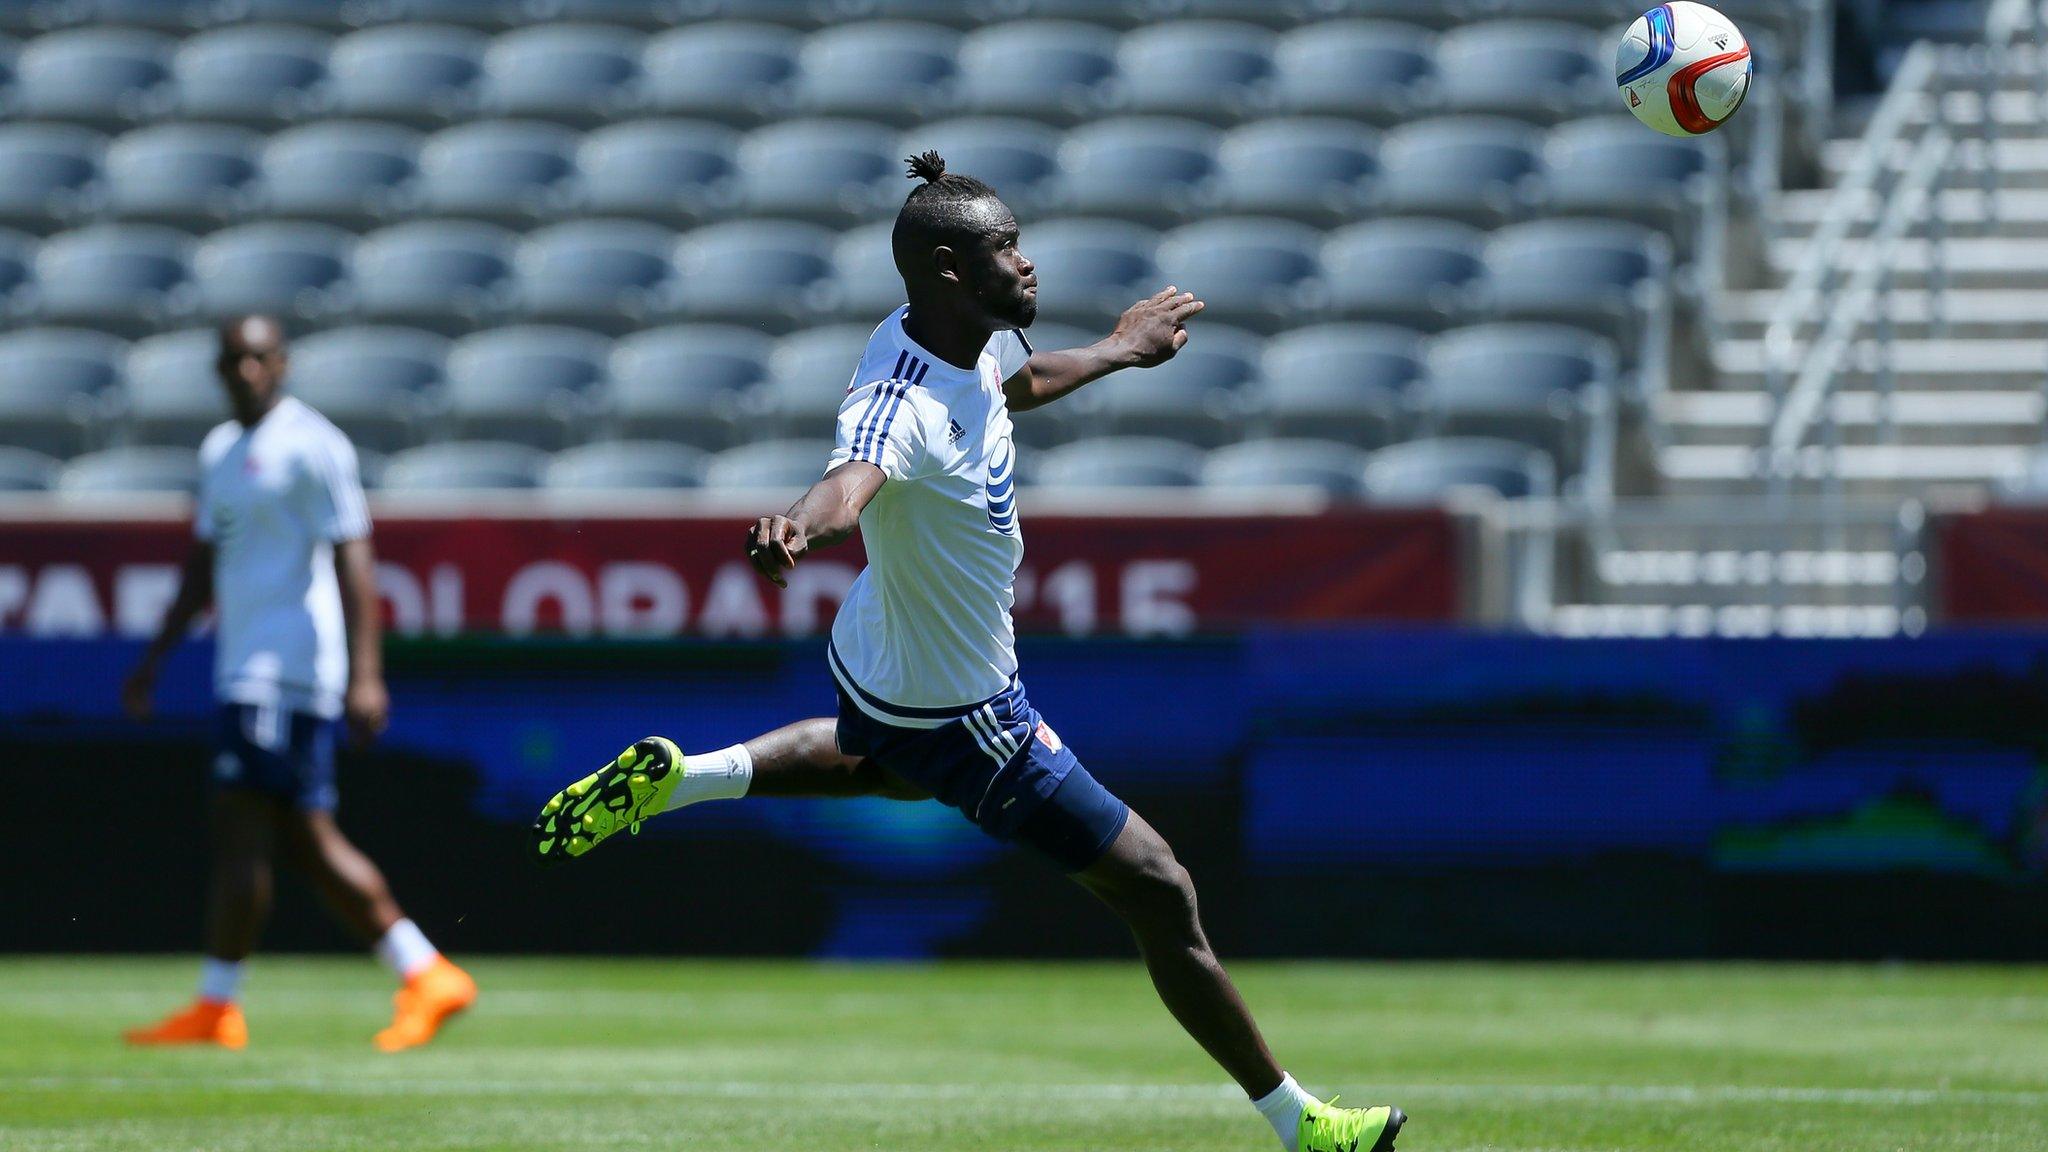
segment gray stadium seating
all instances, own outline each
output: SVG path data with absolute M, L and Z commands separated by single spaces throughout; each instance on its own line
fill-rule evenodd
M 1433 339 L 1426 353 L 1427 376 L 1415 392 L 1417 408 L 1429 428 L 1440 433 L 1505 436 L 1544 445 L 1563 458 L 1579 460 L 1588 412 L 1615 387 L 1615 352 L 1607 341 L 1576 328 L 1530 323 L 1499 323 L 1462 328 Z
M 276 214 L 317 218 L 348 225 L 364 225 L 381 221 L 404 209 L 412 201 L 422 137 L 412 129 L 377 122 L 333 121 L 306 125 L 272 135 L 262 153 L 262 186 L 266 209 Z
M 1373 180 L 1378 170 L 1376 132 L 1354 122 L 1335 118 L 1283 118 L 1253 122 L 1227 133 L 1219 146 L 1215 198 L 1226 210 L 1285 216 L 1327 227 L 1358 217 L 1370 202 Z
M 657 437 L 709 448 L 727 447 L 740 436 L 740 396 L 765 378 L 773 341 L 755 330 L 721 325 L 678 325 L 641 332 L 618 341 L 612 352 L 608 376 L 596 417 L 601 427 L 618 438 Z
M 621 115 L 637 106 L 641 99 L 638 61 L 644 36 L 628 29 L 598 25 L 566 24 L 538 24 L 498 36 L 485 56 L 480 103 L 494 114 L 541 118 L 588 125 Z
M 1208 454 L 1200 474 L 1203 487 L 1234 491 L 1280 487 L 1311 487 L 1337 497 L 1361 495 L 1369 452 L 1355 445 L 1323 439 L 1279 439 L 1250 441 L 1219 448 Z
M 832 446 L 831 439 L 760 440 L 723 451 L 713 458 L 705 472 L 705 486 L 710 488 L 739 489 L 753 488 L 799 490 L 806 488 L 824 475 Z
M 1664 236 L 1623 222 L 1602 219 L 1538 220 L 1498 231 L 1486 242 L 1486 276 L 1475 292 L 1479 308 L 1490 315 L 1505 318 L 1556 319 L 1597 330 L 1631 344 L 1653 323 L 1650 314 L 1661 306 L 1661 295 L 1669 291 L 1670 247 Z
M 1026 116 L 1059 123 L 1074 123 L 1094 111 L 1102 97 L 1103 84 L 1115 72 L 1116 35 L 1098 25 L 1069 21 L 1020 21 L 996 24 L 970 32 L 962 42 L 958 54 L 961 106 L 974 112 Z
M 1098 324 L 1115 318 L 1125 307 L 1165 286 L 1154 258 L 1159 242 L 1158 234 L 1142 226 L 1106 219 L 1060 219 L 1041 224 L 1025 223 L 1021 230 L 1020 249 L 1033 262 L 1040 283 L 1039 300 L 1041 317 Z
M 1330 312 L 1346 318 L 1384 320 L 1425 327 L 1442 327 L 1454 321 L 1466 307 L 1466 293 L 1484 271 L 1484 233 L 1455 221 L 1398 218 L 1374 220 L 1330 233 L 1321 253 L 1322 286 Z
M 187 234 L 155 225 L 102 224 L 64 232 L 44 242 L 36 255 L 37 315 L 46 321 L 87 323 L 127 332 L 150 330 L 190 310 L 189 266 L 191 239 Z
M 872 224 L 850 229 L 840 234 L 834 245 L 831 300 L 835 313 L 843 319 L 853 321 L 866 320 L 871 326 L 906 301 L 902 279 L 894 263 L 891 241 L 893 221 L 879 221 Z M 1023 248 L 1035 260 L 1028 239 Z
M 646 222 L 598 218 L 569 221 L 528 234 L 521 243 L 515 258 L 517 309 L 525 318 L 555 320 L 603 330 L 626 330 L 665 310 L 673 270 L 668 260 L 677 236 L 665 228 Z
M 204 0 L 12 0 L 0 7 L 0 22 L 25 31 L 100 25 L 148 28 L 169 32 L 187 32 L 204 26 L 212 16 L 212 5 Z
M 1724 181 L 1712 175 L 1725 169 L 1724 141 L 1713 137 L 1689 141 L 1641 132 L 1641 126 L 1625 115 L 1583 119 L 1554 128 L 1545 144 L 1542 193 L 1547 210 L 1558 213 L 1581 213 L 1635 220 L 1672 232 L 1689 251 L 1699 230 L 1710 227 L 1718 212 L 1710 202 L 1721 194 Z
M 241 25 L 210 30 L 182 41 L 172 59 L 176 106 L 179 116 L 267 125 L 289 122 L 319 110 L 332 42 L 328 35 L 298 26 Z
M 1031 480 L 1038 487 L 1076 489 L 1190 487 L 1199 483 L 1202 454 L 1177 441 L 1144 437 L 1109 436 L 1083 440 L 1043 452 Z
M 554 214 L 566 206 L 573 191 L 579 135 L 567 127 L 537 121 L 481 121 L 445 129 L 428 138 L 420 150 L 418 192 L 423 207 L 444 214 L 514 221 L 530 220 Z
M 874 328 L 874 322 L 811 328 L 779 340 L 768 360 L 769 376 L 745 396 L 750 428 L 758 426 L 768 433 L 796 436 L 816 436 L 830 432 L 860 357 Z
M 1531 126 L 1511 119 L 1475 117 L 1439 117 L 1403 125 L 1389 133 L 1381 148 L 1380 206 L 1396 212 L 1448 216 L 1492 225 L 1523 214 L 1534 191 L 1529 187 L 1540 166 Z
M 1275 73 L 1272 100 L 1277 110 L 1299 114 L 1328 114 L 1390 124 L 1409 117 L 1438 101 L 1433 34 L 1412 25 L 1362 20 L 1311 24 L 1283 35 L 1274 49 Z
M 369 234 L 357 245 L 354 262 L 357 312 L 366 317 L 390 317 L 412 324 L 431 323 L 458 330 L 504 308 L 509 294 L 514 236 L 501 228 L 473 221 L 423 221 L 392 226 Z
M 682 444 L 658 441 L 603 441 L 556 452 L 543 471 L 541 486 L 554 491 L 609 491 L 695 488 L 701 485 L 710 458 L 701 450 Z
M 1261 341 L 1251 333 L 1209 323 L 1172 359 L 1157 367 L 1121 372 L 1094 383 L 1066 403 L 1072 407 L 1072 419 L 1120 435 L 1170 438 L 1188 444 L 1214 446 L 1241 438 L 1246 420 L 1241 410 L 1244 393 L 1257 375 Z
M 55 481 L 60 465 L 55 458 L 25 449 L 0 445 L 0 493 L 17 493 L 40 492 L 49 489 Z
M 353 236 L 330 225 L 307 222 L 270 221 L 239 226 L 209 235 L 194 252 L 192 267 L 202 314 L 219 319 L 248 312 L 265 312 L 314 320 L 346 309 L 352 303 L 348 282 Z
M 1312 302 L 1311 284 L 1318 272 L 1317 249 L 1321 233 L 1305 225 L 1279 219 L 1226 217 L 1192 223 L 1163 236 L 1157 252 L 1159 275 L 1164 281 L 1197 291 L 1208 307 L 1203 315 L 1219 322 L 1270 330 L 1297 321 Z
M 1282 437 L 1323 437 L 1376 446 L 1396 440 L 1401 430 L 1405 394 L 1422 376 L 1423 339 L 1411 330 L 1371 324 L 1329 324 L 1296 329 L 1268 340 L 1262 353 L 1260 377 L 1250 405 L 1263 431 Z
M 1437 44 L 1437 80 L 1445 106 L 1452 111 L 1502 114 L 1521 118 L 1558 120 L 1590 111 L 1610 109 L 1616 96 L 1610 49 L 1607 60 L 1600 59 L 1601 38 L 1580 25 L 1524 20 L 1480 21 L 1447 31 Z
M 1020 119 L 970 118 L 931 123 L 908 130 L 900 137 L 895 154 L 909 157 L 935 148 L 947 159 L 949 172 L 973 176 L 992 186 L 1014 212 L 1026 217 L 1045 205 L 1054 192 L 1058 168 L 1059 133 L 1043 125 Z M 905 180 L 902 193 L 915 186 Z
M 838 223 L 857 221 L 897 207 L 909 188 L 894 131 L 877 124 L 848 120 L 802 119 L 782 122 L 751 132 L 739 148 L 739 197 L 748 213 L 809 218 Z
M 501 439 L 553 448 L 563 446 L 585 409 L 584 400 L 604 376 L 611 343 L 602 336 L 578 329 L 540 325 L 518 325 L 489 330 L 459 340 L 449 350 L 441 399 L 445 414 L 442 425 L 460 438 Z
M 1507 498 L 1553 495 L 1556 489 L 1554 468 L 1549 457 L 1539 450 L 1517 442 L 1472 437 L 1415 440 L 1376 451 L 1366 468 L 1365 481 L 1370 500 L 1386 504 L 1434 504 L 1464 488 L 1485 491 Z
M 363 448 L 391 450 L 409 446 L 419 440 L 419 426 L 429 400 L 442 381 L 450 341 L 441 335 L 410 328 L 369 326 L 332 329 L 303 337 L 293 344 L 287 383 L 292 392 L 324 414 Z
M 36 243 L 34 238 L 23 233 L 0 229 L 0 315 L 27 309 L 33 302 L 26 297 L 32 296 L 33 268 Z
M 33 123 L 0 123 L 0 222 L 39 228 L 54 227 L 78 217 L 95 207 L 106 139 L 95 131 L 70 125 Z
M 213 329 L 203 328 L 177 331 L 140 340 L 128 349 L 122 390 L 121 439 L 127 443 L 196 447 L 208 430 L 230 417 L 229 401 L 217 373 L 218 337 Z
M 385 493 L 424 493 L 529 489 L 537 487 L 549 459 L 547 452 L 525 445 L 495 442 L 457 442 L 427 445 L 392 454 L 385 462 L 378 487 Z
M 436 125 L 468 114 L 476 107 L 482 57 L 489 40 L 481 33 L 470 29 L 418 24 L 397 24 L 358 31 L 337 40 L 329 59 L 333 106 L 340 114 Z
M 792 95 L 797 107 L 813 114 L 853 116 L 902 122 L 930 117 L 948 107 L 960 34 L 950 29 L 916 22 L 872 21 L 828 27 L 808 37 L 799 52 Z
M 592 212 L 634 215 L 678 222 L 694 222 L 730 209 L 736 201 L 738 134 L 726 126 L 687 120 L 633 120 L 585 134 L 575 160 L 585 209 Z
M 74 28 L 41 36 L 26 44 L 17 58 L 11 111 L 15 114 L 109 126 L 125 125 L 150 118 L 163 104 L 175 39 L 136 28 Z
M 259 168 L 257 157 L 263 138 L 251 130 L 223 125 L 172 123 L 127 132 L 109 144 L 104 155 L 105 207 L 124 218 L 155 220 L 187 227 L 213 227 L 244 212 L 251 206 Z
M 710 118 L 738 124 L 753 124 L 768 118 L 780 106 L 784 90 L 794 77 L 802 36 L 790 28 L 734 21 L 682 25 L 653 38 L 643 55 L 648 107 L 665 113 Z
M 707 226 L 685 235 L 676 247 L 677 289 L 675 296 L 678 311 L 685 317 L 739 321 L 785 329 L 810 313 L 812 296 L 830 277 L 832 234 L 816 226 L 789 221 L 743 220 Z
M 1273 71 L 1274 33 L 1254 25 L 1225 21 L 1185 20 L 1162 22 L 1124 34 L 1117 49 L 1117 72 L 1111 88 L 1113 106 L 1133 112 L 1203 118 L 1220 122 L 1231 122 L 1250 114 L 1265 100 L 1265 88 Z
M 198 490 L 199 472 L 196 449 L 158 446 L 112 448 L 74 458 L 60 470 L 53 488 L 63 496 L 78 498 L 98 498 L 157 493 L 190 494 Z
M 1062 205 L 1069 211 L 1121 215 L 1155 224 L 1175 221 L 1194 210 L 1217 170 L 1216 149 L 1221 135 L 1214 129 L 1191 120 L 1162 117 L 1129 117 L 1095 121 L 1070 132 L 1060 154 L 1065 176 L 1061 189 Z
M 28 448 L 62 456 L 82 449 L 104 401 L 116 394 L 126 342 L 107 333 L 77 329 L 39 328 L 0 334 L 0 444 Z

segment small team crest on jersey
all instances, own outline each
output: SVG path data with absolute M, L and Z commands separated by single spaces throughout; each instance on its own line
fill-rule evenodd
M 1057 734 L 1042 719 L 1037 725 L 1033 735 L 1050 750 L 1056 753 L 1063 750 L 1063 744 Z

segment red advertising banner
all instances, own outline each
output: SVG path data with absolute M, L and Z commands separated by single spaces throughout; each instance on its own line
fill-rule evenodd
M 2002 507 L 1938 518 L 1934 525 L 1938 535 L 1940 618 L 1949 623 L 2048 622 L 2048 508 Z
M 617 637 L 792 638 L 822 633 L 864 561 L 858 540 L 808 558 L 779 590 L 757 577 L 742 556 L 742 520 L 728 517 L 641 518 L 425 517 L 386 515 L 376 521 L 380 585 L 394 633 L 420 637 L 468 632 Z M 1312 515 L 1107 517 L 1043 515 L 1026 525 L 1027 556 L 1018 576 L 1017 618 L 1022 631 L 1074 635 L 1170 636 L 1229 631 L 1257 623 L 1289 621 L 1441 621 L 1455 618 L 1459 604 L 1455 535 L 1448 517 L 1434 510 L 1357 510 Z M 180 521 L 0 521 L 0 631 L 49 636 L 148 635 L 173 596 L 189 529 Z

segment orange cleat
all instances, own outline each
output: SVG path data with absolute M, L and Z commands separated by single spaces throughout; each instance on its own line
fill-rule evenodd
M 412 976 L 394 996 L 395 1013 L 391 1024 L 373 1038 L 377 1047 L 384 1052 L 395 1052 L 425 1044 L 434 1037 L 445 1020 L 470 1006 L 477 996 L 476 984 L 469 975 L 444 957 L 437 957 L 431 965 Z
M 123 1035 L 130 1045 L 211 1044 L 239 1051 L 246 1046 L 248 1038 L 246 1021 L 240 1009 L 233 1003 L 218 1003 L 202 999 L 150 1027 L 129 1030 Z

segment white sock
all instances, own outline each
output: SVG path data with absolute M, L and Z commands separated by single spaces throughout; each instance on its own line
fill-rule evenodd
M 744 798 L 750 788 L 753 769 L 752 757 L 743 743 L 716 752 L 684 756 L 684 774 L 676 784 L 663 811 L 671 811 L 702 801 Z
M 1304 1091 L 1290 1074 L 1283 1074 L 1282 1083 L 1266 1096 L 1253 1102 L 1254 1106 L 1271 1124 L 1287 1152 L 1298 1152 L 1298 1143 L 1300 1120 L 1307 1105 L 1314 1102 L 1314 1098 Z
M 208 956 L 202 958 L 201 976 L 198 995 L 201 999 L 217 1004 L 230 1004 L 237 1001 L 245 964 L 241 961 L 227 961 Z
M 374 951 L 378 959 L 403 979 L 409 979 L 432 964 L 441 955 L 411 919 L 401 919 L 394 923 L 374 946 Z

